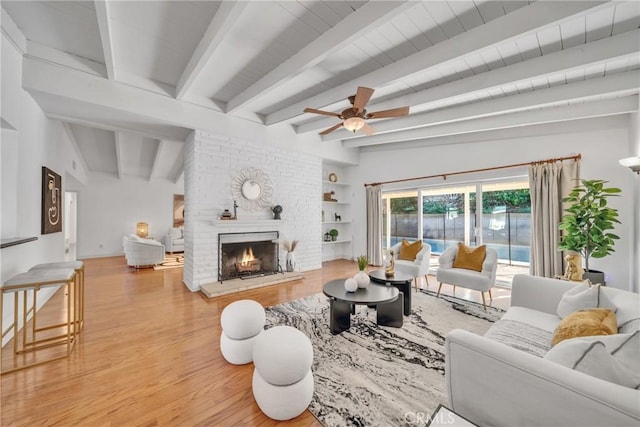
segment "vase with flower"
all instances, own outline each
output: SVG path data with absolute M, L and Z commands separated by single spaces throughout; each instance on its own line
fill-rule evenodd
M 296 263 L 295 255 L 294 251 L 298 244 L 298 240 L 283 240 L 281 243 L 281 247 L 287 251 L 285 259 L 285 268 L 287 272 L 291 272 L 295 271 Z
M 365 270 L 368 265 L 369 261 L 368 257 L 366 255 L 362 255 L 357 257 L 357 261 L 359 270 L 353 277 L 358 284 L 358 288 L 365 288 L 370 284 L 370 279 L 368 275 Z

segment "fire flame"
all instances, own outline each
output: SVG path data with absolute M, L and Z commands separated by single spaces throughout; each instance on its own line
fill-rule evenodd
M 255 261 L 256 257 L 255 259 L 251 246 L 250 248 L 244 250 L 242 258 L 240 264 L 244 266 L 245 266 L 253 261 Z

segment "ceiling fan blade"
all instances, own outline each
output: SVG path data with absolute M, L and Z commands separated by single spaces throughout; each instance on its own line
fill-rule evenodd
M 398 108 L 373 112 L 367 114 L 367 119 L 376 119 L 381 118 L 398 117 L 405 116 L 409 114 L 409 107 L 402 107 Z
M 326 135 L 338 129 L 344 125 L 342 123 L 338 123 L 338 124 L 331 127 L 319 133 L 321 135 Z
M 371 126 L 365 123 L 361 130 L 364 134 L 368 136 L 372 135 L 376 132 L 374 128 Z
M 305 108 L 304 111 L 306 113 L 311 113 L 325 115 L 336 117 L 340 117 L 342 116 L 338 113 L 324 111 L 311 108 Z
M 353 104 L 353 108 L 359 113 L 363 111 L 365 106 L 370 99 L 374 92 L 374 89 L 369 88 L 365 87 L 358 87 Z

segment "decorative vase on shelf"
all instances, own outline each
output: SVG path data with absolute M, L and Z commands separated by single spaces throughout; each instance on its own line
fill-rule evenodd
M 295 258 L 295 254 L 293 251 L 289 251 L 286 255 L 286 270 L 287 272 L 291 272 L 295 271 L 296 262 Z
M 358 288 L 366 288 L 369 284 L 370 283 L 370 279 L 367 273 L 366 273 L 362 270 L 359 271 L 359 272 L 355 274 L 353 278 L 357 281 Z

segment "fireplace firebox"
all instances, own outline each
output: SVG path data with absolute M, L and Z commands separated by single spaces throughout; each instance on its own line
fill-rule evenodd
M 238 278 L 242 279 L 279 273 L 279 234 L 277 230 L 268 232 L 256 232 L 222 233 L 218 234 L 218 279 L 220 283 L 226 280 Z

